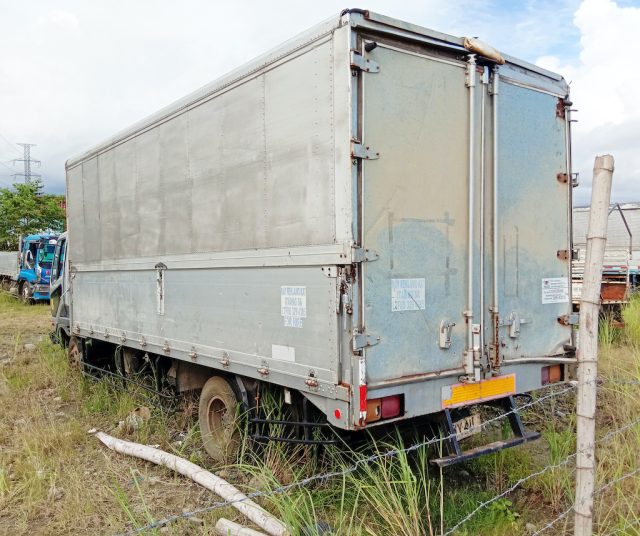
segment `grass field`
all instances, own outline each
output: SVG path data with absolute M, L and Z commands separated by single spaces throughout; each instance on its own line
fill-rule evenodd
M 341 468 L 364 456 L 402 446 L 403 439 L 392 435 L 356 453 L 334 448 L 317 451 L 309 447 L 290 448 L 272 444 L 258 451 L 247 444 L 237 465 L 216 468 L 200 448 L 193 401 L 184 400 L 176 413 L 162 408 L 142 390 L 124 389 L 114 381 L 88 379 L 69 365 L 63 351 L 48 340 L 49 314 L 47 306 L 23 304 L 0 292 L 0 534 L 117 534 L 139 527 L 152 520 L 206 506 L 219 499 L 210 492 L 165 469 L 109 451 L 86 431 L 92 428 L 174 452 L 219 474 L 245 491 L 266 490 L 321 472 Z M 482 502 L 506 490 L 519 479 L 563 459 L 575 450 L 575 421 L 572 394 L 564 394 L 525 411 L 526 426 L 543 432 L 542 440 L 440 471 L 429 466 L 426 447 L 360 465 L 358 471 L 259 500 L 263 505 L 290 525 L 293 534 L 435 535 L 452 526 Z M 525 534 L 541 527 L 572 504 L 574 465 L 567 464 L 528 481 L 520 488 L 481 510 L 455 533 L 462 535 L 492 535 Z M 601 329 L 600 373 L 603 379 L 598 400 L 598 433 L 599 437 L 640 417 L 640 388 L 631 382 L 640 380 L 640 300 L 625 311 L 625 330 Z M 640 478 L 626 478 L 596 496 L 595 534 L 640 535 Z M 640 456 L 640 426 L 635 426 L 598 446 L 598 487 L 638 467 Z M 169 534 L 211 534 L 218 516 L 244 521 L 229 507 L 178 521 L 148 533 Z M 127 432 L 116 427 L 136 406 L 150 406 L 151 418 L 139 429 Z M 571 514 L 544 534 L 571 534 Z

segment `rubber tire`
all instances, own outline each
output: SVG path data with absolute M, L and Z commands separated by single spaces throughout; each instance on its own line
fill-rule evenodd
M 29 305 L 32 301 L 32 287 L 28 281 L 24 281 L 20 287 L 20 300 L 24 303 Z
M 224 377 L 214 376 L 207 380 L 201 391 L 199 406 L 199 423 L 203 445 L 207 453 L 216 461 L 220 463 L 230 463 L 236 460 L 240 448 L 241 440 L 239 410 L 240 401 L 229 383 Z
M 68 344 L 67 351 L 67 355 L 70 363 L 72 367 L 80 369 L 84 360 L 83 352 L 82 347 L 82 341 L 78 338 L 74 336 L 71 336 Z

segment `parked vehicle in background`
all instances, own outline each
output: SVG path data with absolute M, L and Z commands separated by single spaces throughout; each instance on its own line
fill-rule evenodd
M 53 330 L 56 340 L 67 347 L 71 335 L 69 326 L 70 296 L 67 291 L 69 288 L 69 269 L 67 255 L 67 241 L 68 233 L 64 232 L 58 238 L 53 257 L 51 269 L 50 284 L 50 301 L 52 316 Z
M 9 291 L 14 281 L 16 280 L 19 269 L 19 251 L 0 251 L 0 285 L 3 290 Z
M 60 296 L 71 296 L 69 354 L 76 362 L 117 369 L 127 376 L 147 364 L 178 391 L 200 391 L 199 419 L 205 449 L 220 461 L 235 453 L 238 404 L 257 426 L 269 423 L 260 417 L 262 394 L 267 388 L 278 391 L 297 429 L 309 430 L 315 414 L 336 431 L 360 431 L 424 416 L 441 421 L 450 451 L 434 462 L 445 465 L 535 439 L 540 434 L 524 431 L 513 397 L 568 378 L 569 368 L 575 361 L 571 309 L 571 184 L 569 87 L 561 76 L 496 52 L 471 39 L 461 39 L 363 10 L 347 10 L 67 162 L 68 246 Z M 497 405 L 510 412 L 513 437 L 463 452 L 458 442 L 476 429 L 481 404 Z
M 57 241 L 57 234 L 42 233 L 27 236 L 20 239 L 20 250 L 16 252 L 0 252 L 0 279 L 4 288 L 24 301 L 49 301 L 49 288 L 51 268 L 55 248 Z
M 602 270 L 601 304 L 603 309 L 617 313 L 622 305 L 628 303 L 631 293 L 637 289 L 640 284 L 640 203 L 617 203 L 610 206 L 607 231 L 607 240 Z M 573 264 L 573 297 L 574 307 L 578 307 L 580 301 L 586 251 L 586 236 L 589 214 L 589 207 L 575 207 L 573 211 L 573 231 L 575 252 Z

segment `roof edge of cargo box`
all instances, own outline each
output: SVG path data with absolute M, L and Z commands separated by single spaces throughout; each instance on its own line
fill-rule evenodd
M 333 16 L 319 23 L 248 62 L 153 113 L 89 149 L 67 160 L 65 164 L 66 169 L 70 169 L 115 145 L 137 135 L 158 123 L 234 84 L 294 52 L 308 46 L 347 23 L 353 26 L 385 33 L 390 33 L 409 40 L 414 39 L 433 45 L 468 53 L 464 46 L 464 38 L 454 36 L 363 9 L 354 9 L 342 10 L 338 16 Z M 525 61 L 513 57 L 506 54 L 502 54 L 507 64 L 519 67 L 547 78 L 560 85 L 564 91 L 568 92 L 568 85 L 562 76 Z

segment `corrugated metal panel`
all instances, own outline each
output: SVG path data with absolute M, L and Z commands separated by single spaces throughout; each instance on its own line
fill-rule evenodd
M 607 233 L 607 247 L 622 248 L 628 248 L 629 244 L 629 236 L 621 216 L 617 209 L 609 214 Z M 585 245 L 589 214 L 589 208 L 580 207 L 573 210 L 573 238 L 575 246 Z M 633 235 L 634 251 L 640 251 L 640 207 L 634 204 L 621 205 L 625 217 Z

